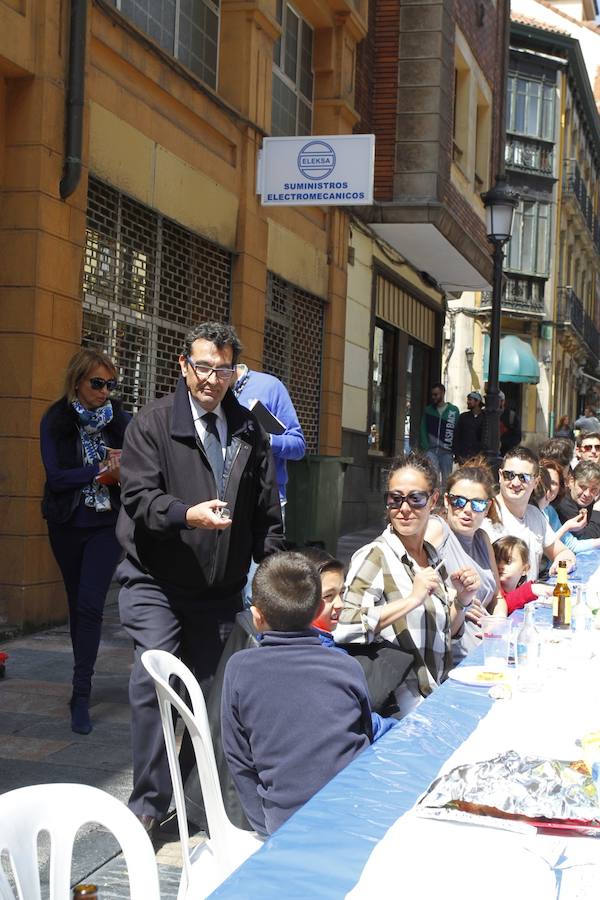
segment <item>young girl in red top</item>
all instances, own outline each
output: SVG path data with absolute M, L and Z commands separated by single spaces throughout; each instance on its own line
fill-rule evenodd
M 552 594 L 552 586 L 534 583 L 526 578 L 529 568 L 529 553 L 527 545 L 522 539 L 514 536 L 506 536 L 494 542 L 493 547 L 498 570 L 502 594 L 506 600 L 508 615 L 517 609 L 522 608 L 529 602 Z

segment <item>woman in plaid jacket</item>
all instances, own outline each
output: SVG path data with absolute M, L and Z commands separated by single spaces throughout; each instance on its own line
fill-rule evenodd
M 385 497 L 388 525 L 377 539 L 354 554 L 347 579 L 344 605 L 335 634 L 336 643 L 369 643 L 382 639 L 396 642 L 403 650 L 412 654 L 415 663 L 396 692 L 399 714 L 404 715 L 430 694 L 445 677 L 451 666 L 451 639 L 462 632 L 465 612 L 471 605 L 481 582 L 474 568 L 465 567 L 448 574 L 435 549 L 424 538 L 431 513 L 438 500 L 437 473 L 431 461 L 421 453 L 412 452 L 398 458 L 392 465 Z

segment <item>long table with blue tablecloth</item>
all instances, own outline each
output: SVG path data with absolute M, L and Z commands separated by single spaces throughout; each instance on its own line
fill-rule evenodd
M 410 809 L 436 776 L 443 764 L 471 734 L 493 704 L 486 690 L 447 680 L 423 703 L 340 773 L 273 835 L 266 844 L 211 895 L 216 898 L 249 898 L 298 900 L 313 897 L 339 899 L 355 886 L 372 851 L 394 822 Z M 571 581 L 583 584 L 592 580 L 590 587 L 596 588 L 594 574 L 600 567 L 600 550 L 578 555 Z M 482 649 L 478 647 L 469 657 L 468 664 L 482 663 Z

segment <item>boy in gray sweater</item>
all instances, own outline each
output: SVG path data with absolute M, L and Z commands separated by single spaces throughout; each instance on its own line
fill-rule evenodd
M 372 741 L 371 711 L 366 682 L 361 666 L 351 657 L 324 649 L 311 622 L 321 613 L 321 582 L 317 570 L 301 553 L 275 553 L 260 564 L 254 580 L 252 611 L 256 628 L 261 634 L 260 647 L 238 652 L 229 661 L 225 669 L 221 710 L 223 747 L 230 771 L 249 821 L 259 833 L 270 834 L 343 768 Z

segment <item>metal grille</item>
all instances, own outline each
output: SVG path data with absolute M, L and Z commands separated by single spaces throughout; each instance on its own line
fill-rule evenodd
M 283 381 L 289 392 L 305 435 L 308 452 L 318 453 L 319 437 L 319 409 L 321 385 L 323 321 L 323 300 L 292 285 L 272 273 L 268 273 L 267 307 L 265 323 L 263 369 Z
M 190 327 L 204 320 L 228 321 L 230 306 L 231 257 L 229 253 L 90 176 L 84 272 L 83 331 L 81 344 L 102 349 L 112 357 L 118 369 L 124 406 L 134 412 L 147 402 L 174 390 L 179 372 L 177 358 L 182 349 L 185 334 Z

